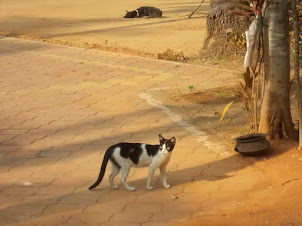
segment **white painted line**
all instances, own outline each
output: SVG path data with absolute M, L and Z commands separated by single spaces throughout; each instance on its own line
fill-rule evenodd
M 181 116 L 173 112 L 167 107 L 163 105 L 161 101 L 154 98 L 154 97 L 147 93 L 144 92 L 139 94 L 139 97 L 145 100 L 151 105 L 162 110 L 168 117 L 186 130 L 192 135 L 194 136 L 197 141 L 202 142 L 202 144 L 208 148 L 216 153 L 226 155 L 230 154 L 224 150 L 226 150 L 226 148 L 225 147 L 219 144 L 217 144 L 208 140 L 208 134 L 205 132 L 197 129 L 193 126 L 187 122 L 183 120 Z

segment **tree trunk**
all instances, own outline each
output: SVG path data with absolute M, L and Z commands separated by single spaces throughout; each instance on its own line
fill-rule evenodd
M 252 12 L 251 10 L 252 10 L 248 3 L 248 1 L 240 0 L 212 0 L 210 1 L 211 7 L 211 11 L 209 15 L 211 17 L 216 17 L 221 15 L 222 14 L 233 15 L 237 15 L 239 14 L 244 15 L 248 14 Z
M 245 36 L 244 34 L 253 19 L 252 17 L 245 15 L 252 12 L 250 7 L 247 3 L 247 1 L 239 0 L 211 0 L 211 10 L 207 18 L 207 37 L 205 41 L 202 49 L 200 53 L 200 58 L 219 59 L 232 59 L 232 57 L 237 58 L 237 56 L 242 57 L 242 60 L 246 50 L 245 41 Z
M 287 137 L 292 138 L 296 138 L 297 134 L 294 128 L 292 121 L 290 109 L 290 99 L 289 95 L 290 85 L 289 79 L 290 71 L 290 56 L 289 33 L 289 29 L 288 0 L 267 0 L 267 5 L 264 17 L 263 39 L 264 45 L 264 64 L 265 82 L 263 103 L 261 111 L 260 122 L 260 132 L 268 133 L 271 139 Z

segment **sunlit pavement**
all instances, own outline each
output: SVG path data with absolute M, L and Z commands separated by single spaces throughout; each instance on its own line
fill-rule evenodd
M 242 198 L 244 193 L 261 181 L 257 171 L 242 167 L 233 156 L 224 155 L 215 150 L 215 144 L 209 144 L 204 137 L 185 123 L 175 114 L 147 94 L 149 89 L 164 89 L 189 80 L 207 87 L 215 87 L 221 73 L 229 73 L 229 83 L 236 82 L 233 73 L 219 69 L 148 59 L 116 53 L 61 46 L 4 37 L 0 37 L 0 210 L 0 225 L 63 225 L 155 225 L 180 224 L 195 216 L 208 216 L 228 214 L 230 207 L 235 208 Z M 158 171 L 153 180 L 155 189 L 151 192 L 146 190 L 147 169 L 132 169 L 128 178 L 128 183 L 136 187 L 136 192 L 129 192 L 122 187 L 111 191 L 108 180 L 108 168 L 103 183 L 93 191 L 88 191 L 88 187 L 96 180 L 104 151 L 111 145 L 120 142 L 139 142 L 157 144 L 159 133 L 168 138 L 176 136 L 177 144 L 168 167 L 168 182 L 173 186 L 169 189 L 164 189 L 160 182 Z M 241 184 L 241 179 L 247 172 L 251 179 Z

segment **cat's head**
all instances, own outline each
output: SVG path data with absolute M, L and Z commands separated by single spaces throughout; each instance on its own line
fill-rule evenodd
M 126 11 L 126 16 L 125 14 L 124 18 L 135 18 L 137 15 L 137 11 Z
M 160 135 L 159 136 L 160 146 L 160 150 L 162 154 L 167 154 L 173 150 L 176 143 L 176 141 L 175 137 L 173 137 L 170 139 L 166 139 Z

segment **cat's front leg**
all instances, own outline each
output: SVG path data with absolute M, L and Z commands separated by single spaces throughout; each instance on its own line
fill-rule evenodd
M 147 190 L 153 190 L 153 186 L 151 186 L 152 179 L 154 175 L 155 171 L 156 168 L 151 165 L 149 168 L 147 182 Z
M 167 189 L 171 187 L 167 182 L 166 169 L 167 164 L 163 164 L 165 165 L 160 166 L 161 178 L 162 178 L 163 186 Z

